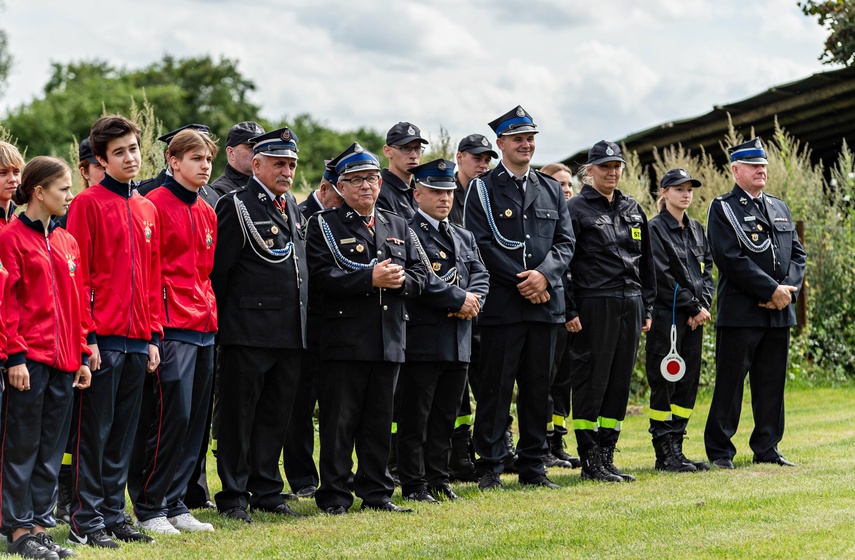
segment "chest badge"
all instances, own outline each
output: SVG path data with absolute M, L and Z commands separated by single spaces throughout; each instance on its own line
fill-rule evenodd
M 441 263 L 437 262 L 433 262 L 435 263 L 432 263 L 432 267 L 435 272 L 439 272 L 440 271 L 442 266 Z
M 440 258 L 445 259 L 447 258 L 447 254 L 443 251 L 442 250 L 438 252 L 440 253 L 439 254 Z
M 504 211 L 504 215 L 509 218 L 513 216 L 513 211 L 509 208 Z
M 641 240 L 642 238 L 641 228 L 631 228 L 632 239 L 635 240 Z
M 362 253 L 365 249 L 363 245 L 362 244 L 358 244 L 355 248 L 355 249 L 358 253 Z
M 745 206 L 746 204 L 747 206 L 747 199 L 744 197 L 740 197 L 739 201 L 741 205 Z
M 148 221 L 143 221 L 144 236 L 147 243 L 151 243 L 150 242 L 152 235 L 152 227 L 153 223 Z
M 70 276 L 74 277 L 77 267 L 75 260 L 73 255 L 67 254 L 66 257 L 69 270 Z
M 269 239 L 265 241 L 267 248 L 273 248 L 274 246 L 274 241 L 273 239 Z
M 755 233 L 752 233 L 751 236 L 752 241 L 755 242 L 759 241 L 759 235 Z
M 428 231 L 428 224 L 425 222 L 421 222 L 420 225 L 421 229 L 425 230 L 423 231 Z
M 209 249 L 212 247 L 213 243 L 212 230 L 208 228 L 206 228 L 205 232 L 205 236 L 206 248 Z
M 757 224 L 757 230 L 759 231 L 763 231 L 763 227 L 762 224 Z
M 275 235 L 279 233 L 279 231 L 278 227 L 274 225 L 274 226 L 271 227 L 271 233 Z

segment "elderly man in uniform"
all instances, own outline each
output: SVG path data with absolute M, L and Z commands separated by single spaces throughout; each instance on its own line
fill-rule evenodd
M 217 507 L 224 516 L 251 522 L 245 508 L 292 516 L 297 515 L 282 500 L 283 481 L 279 472 L 279 459 L 298 380 L 302 351 L 306 348 L 307 268 L 302 236 L 302 217 L 296 205 L 285 196 L 293 184 L 297 161 L 297 136 L 286 127 L 254 138 L 253 177 L 246 185 L 221 198 L 217 204 L 218 238 L 212 279 L 220 314 L 220 418 L 217 464 L 223 490 L 216 495 Z
M 413 511 L 392 504 L 393 482 L 386 469 L 390 445 L 389 429 L 392 421 L 393 392 L 400 365 L 404 360 L 407 313 L 404 302 L 421 294 L 427 271 L 418 256 L 406 222 L 400 217 L 375 206 L 382 183 L 378 158 L 355 143 L 333 160 L 339 178 L 337 186 L 346 199 L 341 207 L 316 213 L 310 221 L 307 236 L 307 251 L 312 281 L 323 295 L 320 350 L 321 360 L 319 395 L 320 444 L 320 486 L 315 495 L 316 504 L 327 514 L 345 514 L 354 501 L 346 483 L 353 464 L 352 455 L 355 443 L 358 462 L 353 491 L 363 500 L 361 508 L 398 512 Z
M 298 498 L 312 498 L 319 484 L 319 477 L 313 456 L 315 433 L 313 415 L 318 396 L 318 380 L 320 373 L 320 357 L 319 350 L 321 334 L 320 324 L 322 317 L 322 298 L 319 290 L 310 283 L 309 290 L 307 321 L 307 350 L 303 352 L 300 373 L 283 450 L 283 468 L 289 484 Z M 329 160 L 325 160 L 325 170 L 318 189 L 312 192 L 306 200 L 298 205 L 306 221 L 317 212 L 327 208 L 338 208 L 343 203 L 343 198 L 335 186 L 338 178 Z
M 501 489 L 501 474 L 508 451 L 503 439 L 515 382 L 518 386 L 517 406 L 520 434 L 516 466 L 521 484 L 559 488 L 546 477 L 543 457 L 546 451 L 547 401 L 557 336 L 555 325 L 564 322 L 564 297 L 562 279 L 572 257 L 575 243 L 571 222 L 561 189 L 557 182 L 529 168 L 534 153 L 537 128 L 530 115 L 518 106 L 489 124 L 497 135 L 497 145 L 502 154 L 502 162 L 490 172 L 470 185 L 466 198 L 464 220 L 466 227 L 474 234 L 490 276 L 490 297 L 479 318 L 481 334 L 481 352 L 477 374 L 478 408 L 474 426 L 474 441 L 481 489 Z
M 790 327 L 796 324 L 794 304 L 804 279 L 806 256 L 795 230 L 795 223 L 785 202 L 763 192 L 767 182 L 767 159 L 761 140 L 757 138 L 728 149 L 735 183 L 733 190 L 715 199 L 709 209 L 707 226 L 713 261 L 719 270 L 717 290 L 716 373 L 715 387 L 705 431 L 705 444 L 708 457 L 719 468 L 732 469 L 736 449 L 731 440 L 737 429 L 740 416 L 745 375 L 749 376 L 755 427 L 749 440 L 754 462 L 794 466 L 779 453 L 777 446 L 784 434 L 784 392 L 788 355 Z
M 210 187 L 221 197 L 247 184 L 253 173 L 252 160 L 254 156 L 252 139 L 265 133 L 264 129 L 257 123 L 252 121 L 245 121 L 233 125 L 228 132 L 226 146 L 227 163 L 223 174 L 211 183 Z
M 389 168 L 383 169 L 381 175 L 383 182 L 376 204 L 379 208 L 393 211 L 408 221 L 415 215 L 415 204 L 413 198 L 413 194 L 411 169 L 419 164 L 424 149 L 423 145 L 429 142 L 421 136 L 419 127 L 407 122 L 399 122 L 388 131 L 383 149 L 383 154 L 389 161 Z
M 499 158 L 486 136 L 471 133 L 459 142 L 456 158 L 457 165 L 454 175 L 455 187 L 453 204 L 448 219 L 451 223 L 462 226 L 466 191 L 472 179 L 482 176 L 489 171 L 491 160 Z M 474 453 L 471 440 L 471 428 L 473 417 L 469 388 L 463 393 L 452 436 L 452 448 L 449 466 L 452 478 L 456 480 L 478 482 L 474 467 Z M 480 338 L 477 325 L 473 325 L 472 346 L 472 353 L 469 370 L 474 370 L 477 366 L 480 344 Z M 513 447 L 513 439 L 511 433 L 506 433 L 506 441 Z M 511 464 L 515 459 L 515 450 L 512 450 L 509 457 Z M 468 378 L 467 387 L 472 385 L 471 374 Z M 475 388 L 470 391 L 475 395 Z
M 402 403 L 398 420 L 398 467 L 403 495 L 410 500 L 433 503 L 440 499 L 456 499 L 457 495 L 449 486 L 449 459 L 454 418 L 466 387 L 466 379 L 471 350 L 472 321 L 478 314 L 485 301 L 489 287 L 489 274 L 481 261 L 473 235 L 459 226 L 450 224 L 448 218 L 455 188 L 452 161 L 439 159 L 413 168 L 415 187 L 414 196 L 420 207 L 409 226 L 419 240 L 419 255 L 429 272 L 425 289 L 420 297 L 407 302 L 408 313 L 406 361 L 402 367 L 399 383 L 399 395 Z

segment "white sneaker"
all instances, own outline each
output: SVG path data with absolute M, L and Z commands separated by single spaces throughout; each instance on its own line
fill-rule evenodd
M 167 517 L 155 517 L 144 521 L 139 521 L 135 524 L 138 528 L 146 532 L 169 535 L 176 535 L 181 533 L 165 518 Z
M 176 529 L 182 532 L 214 532 L 213 524 L 201 522 L 189 513 L 185 513 L 174 517 L 167 518 L 169 523 Z

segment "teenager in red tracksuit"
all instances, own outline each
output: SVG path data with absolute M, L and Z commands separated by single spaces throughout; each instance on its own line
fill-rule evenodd
M 149 192 L 146 196 L 157 207 L 160 219 L 158 230 L 161 248 L 162 295 L 164 310 L 162 352 L 162 363 L 154 379 L 156 410 L 146 445 L 142 487 L 135 498 L 134 510 L 143 530 L 172 535 L 180 531 L 214 531 L 211 524 L 201 523 L 191 515 L 183 500 L 203 438 L 207 437 L 207 415 L 213 376 L 214 338 L 217 328 L 216 302 L 209 278 L 213 266 L 217 229 L 217 218 L 212 208 L 199 197 L 199 189 L 208 183 L 217 146 L 209 137 L 191 129 L 184 129 L 171 140 L 167 155 L 174 175 L 167 178 L 163 186 Z
M 24 166 L 24 160 L 20 153 L 15 146 L 6 142 L 0 141 L 0 230 L 13 220 L 16 219 L 14 213 L 16 208 L 12 201 L 12 198 L 20 181 L 21 175 L 21 171 Z
M 55 526 L 54 509 L 56 483 L 70 424 L 73 386 L 84 389 L 91 383 L 87 357 L 91 352 L 86 343 L 87 302 L 77 273 L 80 260 L 78 245 L 72 236 L 51 221 L 51 217 L 64 215 L 72 199 L 70 168 L 59 159 L 41 156 L 35 158 L 26 166 L 14 200 L 19 204 L 27 204 L 26 212 L 0 232 L 0 258 L 9 274 L 4 300 L 7 325 L 6 389 L 2 403 L 3 424 L 0 439 L 0 509 L 2 513 L 1 531 L 9 538 L 7 552 L 33 558 L 63 558 L 74 554 L 54 543 L 45 532 L 46 528 Z
M 158 343 L 163 331 L 158 318 L 161 311 L 159 246 L 157 234 L 158 215 L 154 205 L 132 190 L 130 183 L 140 167 L 139 128 L 132 122 L 119 114 L 99 118 L 91 128 L 89 144 L 107 174 L 99 183 L 82 191 L 70 206 L 67 229 L 76 238 L 81 250 L 78 273 L 87 298 L 91 317 L 89 344 L 91 351 L 92 387 L 86 391 L 76 392 L 71 441 L 70 543 L 105 548 L 118 548 L 118 542 L 152 542 L 151 538 L 134 529 L 125 517 L 125 491 L 134 435 L 137 427 L 146 372 L 153 372 L 159 362 Z

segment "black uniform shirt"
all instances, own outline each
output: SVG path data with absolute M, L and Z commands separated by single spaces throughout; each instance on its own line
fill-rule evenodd
M 397 214 L 409 222 L 415 214 L 416 205 L 413 199 L 413 190 L 410 185 L 406 183 L 388 169 L 383 169 L 381 175 L 383 183 L 376 204 L 378 208 L 389 210 Z
M 576 237 L 576 252 L 570 265 L 572 281 L 570 290 L 566 292 L 568 310 L 566 319 L 570 320 L 578 316 L 574 300 L 575 296 L 615 293 L 631 294 L 636 291 L 642 295 L 646 319 L 651 317 L 656 291 L 655 274 L 650 244 L 647 219 L 639 203 L 633 198 L 616 189 L 612 202 L 589 185 L 585 185 L 577 196 L 572 197 L 567 203 Z

